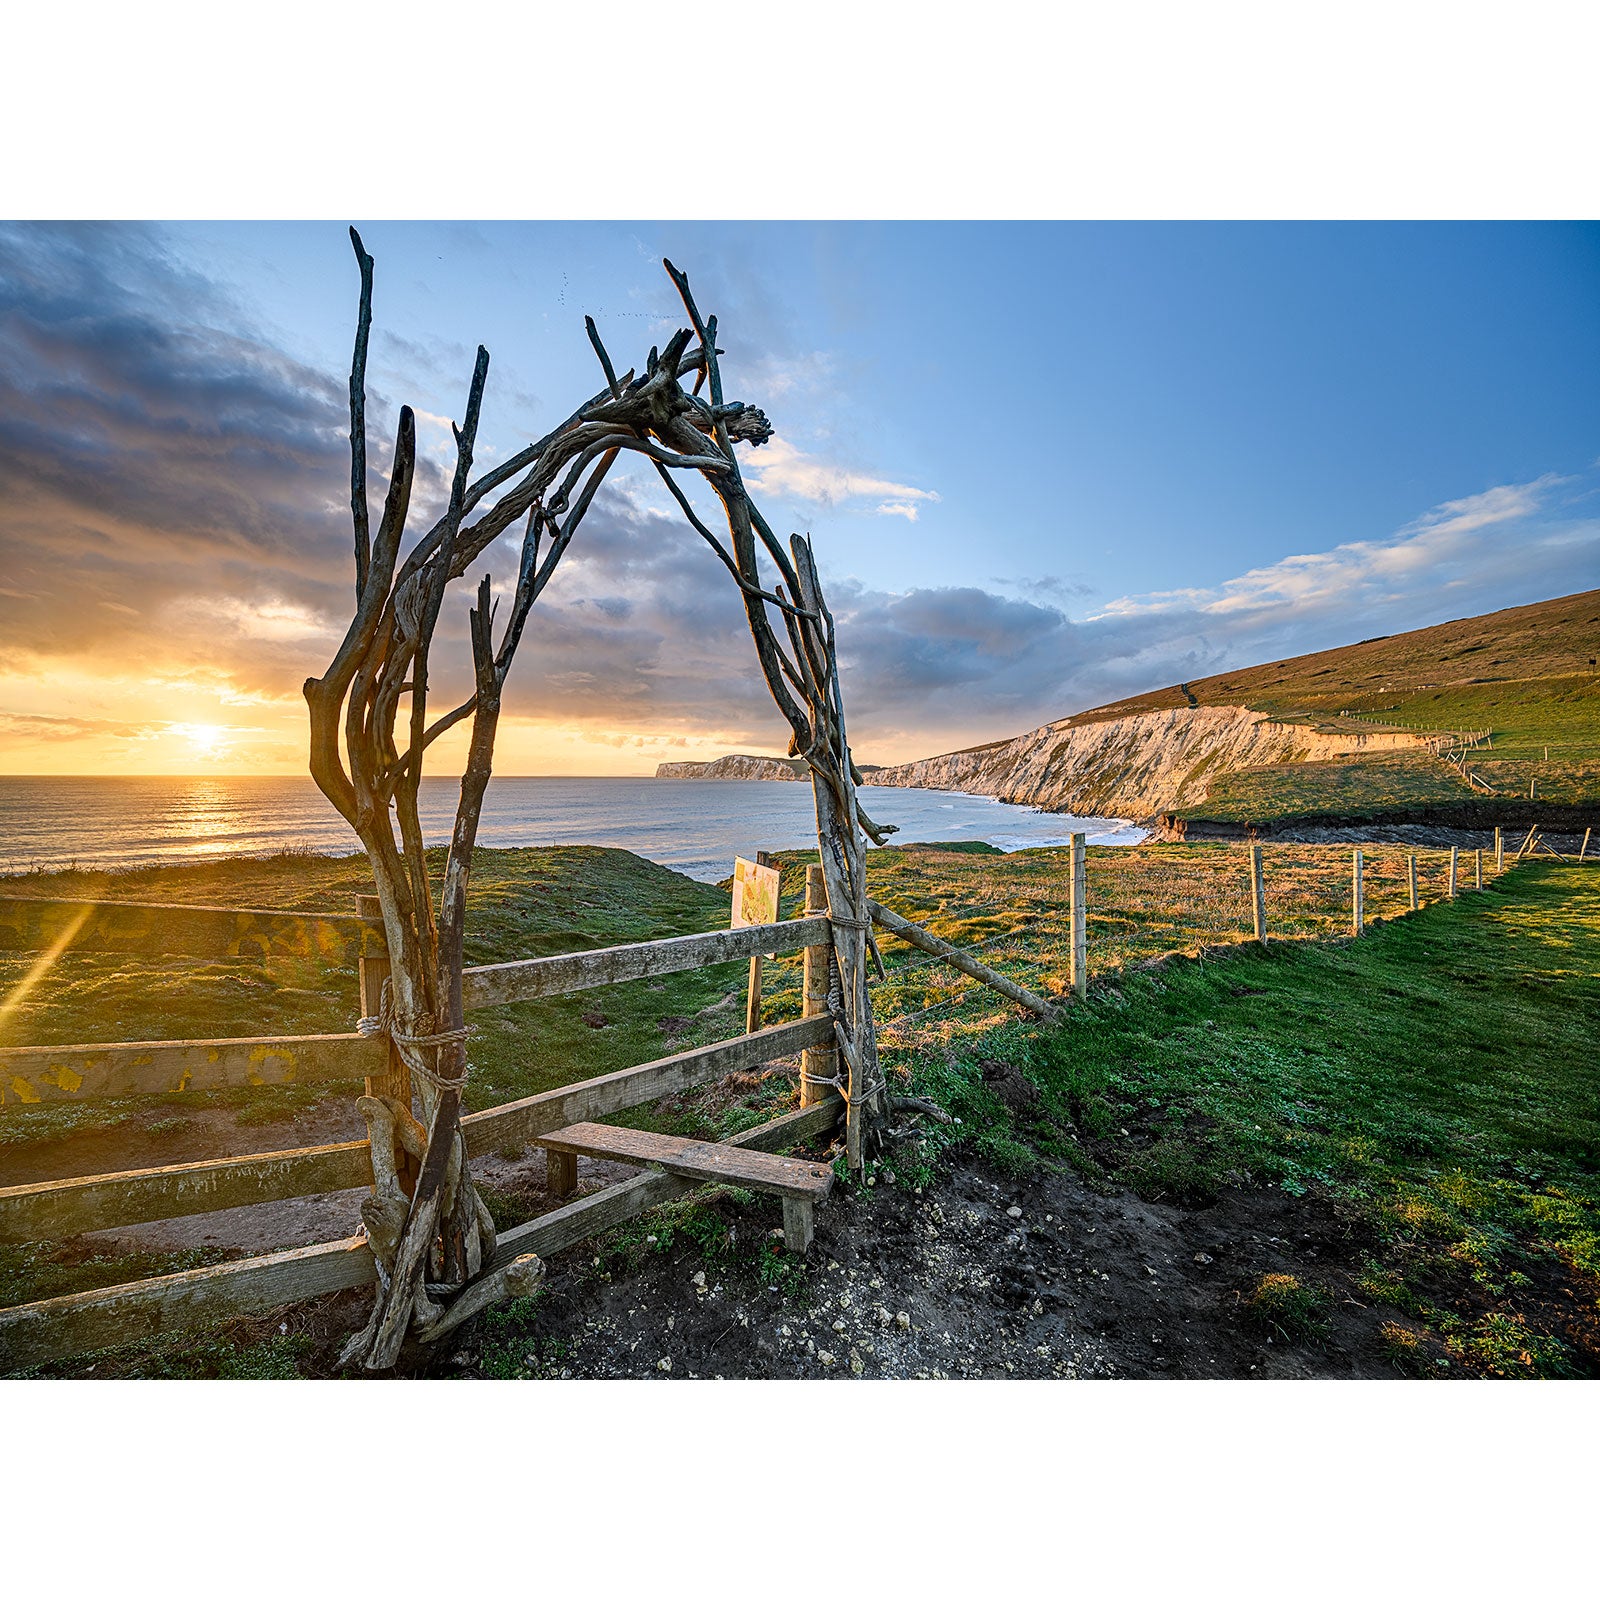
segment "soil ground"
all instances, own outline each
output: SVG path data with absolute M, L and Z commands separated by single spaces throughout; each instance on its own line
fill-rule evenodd
M 450 1357 L 465 1372 L 510 1377 L 508 1355 L 531 1376 L 992 1378 L 1396 1376 L 1380 1327 L 1388 1318 L 1351 1296 L 1353 1228 L 1328 1204 L 1275 1191 L 1235 1192 L 1198 1211 L 1147 1202 L 1129 1193 L 1097 1193 L 1071 1174 L 1017 1180 L 962 1162 L 920 1195 L 898 1186 L 841 1196 L 820 1214 L 818 1235 L 806 1269 L 767 1284 L 736 1246 L 709 1256 L 692 1241 L 677 1245 L 628 1271 L 611 1271 L 605 1254 L 564 1262 L 555 1272 L 521 1343 L 491 1321 Z M 1331 1334 L 1320 1344 L 1293 1345 L 1250 1317 L 1244 1303 L 1263 1273 L 1291 1272 L 1336 1290 Z M 777 1262 L 776 1208 L 751 1206 L 733 1222 Z
M 959 1156 L 921 1193 L 887 1181 L 870 1190 L 841 1188 L 819 1213 L 817 1237 L 805 1263 L 781 1251 L 777 1202 L 725 1191 L 698 1198 L 692 1212 L 670 1207 L 552 1259 L 546 1288 L 535 1300 L 489 1314 L 431 1362 L 433 1373 L 472 1378 L 1229 1378 L 1466 1376 L 1468 1371 L 1419 1325 L 1363 1301 L 1355 1282 L 1371 1244 L 1360 1221 L 1324 1196 L 1271 1189 L 1225 1191 L 1213 1204 L 1187 1208 L 1093 1187 L 1072 1173 L 1040 1173 L 1018 1179 Z M 355 1291 L 217 1329 L 217 1340 L 234 1351 L 282 1342 L 300 1376 L 328 1375 L 343 1340 L 365 1317 L 366 1295 Z M 1291 1274 L 1327 1293 L 1327 1331 L 1314 1339 L 1290 1338 L 1251 1312 L 1249 1300 L 1263 1274 Z M 520 1193 L 530 1210 L 543 1210 L 541 1162 L 536 1157 L 484 1175 L 505 1195 Z M 129 1350 L 62 1365 L 58 1375 L 121 1377 L 148 1371 L 150 1352 Z M 149 1249 L 193 1241 L 184 1224 L 151 1224 L 81 1241 Z M 326 1199 L 310 1213 L 307 1236 L 338 1237 L 346 1220 L 333 1214 L 352 1194 Z M 584 1163 L 583 1191 L 628 1175 L 627 1169 Z M 225 1247 L 260 1248 L 255 1240 L 235 1242 L 220 1213 L 207 1219 L 207 1234 Z M 1384 1324 L 1415 1334 L 1418 1351 L 1400 1365 Z

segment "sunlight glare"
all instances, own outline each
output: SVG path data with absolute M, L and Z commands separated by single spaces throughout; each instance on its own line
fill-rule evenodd
M 31 991 L 46 974 L 71 943 L 92 913 L 93 907 L 85 904 L 67 924 L 59 936 L 37 959 L 4 999 L 0 1001 L 0 1027 L 4 1025 L 14 1011 L 22 1005 Z

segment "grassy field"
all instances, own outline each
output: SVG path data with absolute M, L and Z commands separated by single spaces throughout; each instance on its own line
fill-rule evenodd
M 1061 996 L 1070 989 L 1069 853 L 1061 848 L 1002 853 L 986 849 L 919 846 L 875 851 L 869 855 L 869 886 L 875 898 L 1046 996 Z M 1090 977 L 1097 981 L 1173 953 L 1190 953 L 1253 939 L 1247 848 L 1239 843 L 1218 842 L 1090 848 L 1087 854 L 1087 934 Z M 886 936 L 881 941 L 887 977 L 876 989 L 875 1007 L 890 1052 L 982 1032 L 1007 1012 L 1008 1003 L 980 984 Z M 1351 927 L 1352 850 L 1340 845 L 1267 844 L 1263 854 L 1267 925 L 1274 939 L 1314 939 L 1343 936 Z M 1402 845 L 1363 846 L 1366 917 L 1391 918 L 1409 909 L 1406 857 L 1418 854 L 1419 898 L 1425 903 L 1447 893 L 1448 850 L 1412 852 Z M 766 989 L 776 1012 L 799 1014 L 799 963 L 776 963 Z M 799 903 L 807 852 L 781 853 L 786 906 Z M 1473 856 L 1462 856 L 1460 885 L 1473 882 Z M 1486 882 L 1493 878 L 1493 855 L 1485 855 Z
M 1293 763 L 1229 772 L 1214 780 L 1205 800 L 1182 810 L 1180 816 L 1258 825 L 1280 819 L 1337 816 L 1354 819 L 1379 819 L 1387 814 L 1410 813 L 1442 805 L 1470 805 L 1474 799 L 1473 787 L 1449 764 L 1430 754 L 1396 751 L 1317 762 Z
M 1357 696 L 1338 724 L 1343 730 L 1396 728 L 1420 733 L 1490 730 L 1492 742 L 1469 753 L 1469 769 L 1500 798 L 1526 799 L 1533 779 L 1539 801 L 1571 805 L 1600 805 L 1600 678 L 1577 676 L 1455 685 L 1401 695 Z M 1256 823 L 1284 817 L 1336 816 L 1368 820 L 1440 806 L 1478 806 L 1489 800 L 1449 763 L 1423 752 L 1387 751 L 1324 762 L 1296 763 L 1230 773 L 1215 781 L 1205 801 L 1184 810 L 1183 816 Z
M 1368 1230 L 1361 1292 L 1419 1321 L 1468 1365 L 1497 1376 L 1564 1375 L 1600 1357 L 1600 1072 L 1593 1021 L 1600 1012 L 1600 871 L 1544 861 L 1526 863 L 1488 889 L 1386 924 L 1363 939 L 1242 946 L 1223 957 L 1126 971 L 1053 1029 L 1013 1022 L 898 1063 L 916 1090 L 941 1100 L 963 1118 L 959 1138 L 1003 1166 L 1054 1160 L 1153 1197 L 1201 1205 L 1229 1185 L 1277 1185 L 1293 1196 L 1317 1187 L 1349 1203 Z M 1007 1060 L 1042 1091 L 1037 1112 L 1019 1121 L 984 1084 L 983 1059 Z M 1566 1298 L 1580 1334 L 1528 1309 L 1525 1302 L 1537 1285 Z M 1396 1362 L 1426 1358 L 1396 1329 Z
M 350 1031 L 359 1011 L 355 960 L 114 953 L 68 949 L 0 1021 L 0 1045 Z M 727 895 L 625 852 L 583 846 L 477 852 L 465 956 L 470 966 L 727 926 Z M 475 1014 L 470 1110 L 625 1066 L 737 1030 L 745 966 L 734 963 L 706 971 Z M 345 912 L 368 882 L 364 858 L 290 857 L 187 865 L 116 874 L 36 874 L 5 880 L 0 893 Z M 34 1138 L 137 1113 L 142 1101 L 93 1105 L 55 1104 L 0 1115 L 0 1140 Z M 259 1121 L 289 1115 L 329 1091 L 309 1085 L 162 1099 L 170 1115 L 198 1105 L 247 1101 Z M 0 996 L 14 991 L 39 954 L 35 950 L 0 951 Z
M 1580 1365 L 1570 1336 L 1525 1307 L 1529 1287 L 1557 1275 L 1591 1326 L 1600 1307 L 1600 1129 L 1592 1024 L 1600 997 L 1600 871 L 1532 861 L 1453 903 L 1444 900 L 1446 853 L 1421 857 L 1422 912 L 1408 916 L 1404 848 L 1367 848 L 1367 937 L 1348 938 L 1350 850 L 1333 846 L 1267 846 L 1268 949 L 1252 943 L 1245 851 L 1219 844 L 1090 851 L 1091 1000 L 1050 1029 L 1023 1021 L 987 989 L 886 939 L 887 978 L 875 989 L 884 1058 L 895 1078 L 949 1106 L 962 1123 L 928 1134 L 922 1159 L 935 1164 L 951 1143 L 1000 1166 L 1069 1165 L 1092 1181 L 1193 1205 L 1235 1185 L 1333 1193 L 1363 1217 L 1369 1245 L 1361 1292 L 1423 1326 L 1458 1357 L 1488 1374 L 1560 1374 Z M 354 971 L 184 958 L 66 952 L 8 1018 L 6 1041 L 248 1033 L 268 1020 L 288 1033 L 352 1023 Z M 741 1031 L 744 972 L 741 964 L 474 1015 L 472 1104 L 485 1105 Z M 615 850 L 484 851 L 473 898 L 469 961 L 489 961 L 727 925 L 727 895 Z M 1066 851 L 1000 854 L 975 847 L 878 850 L 870 855 L 873 894 L 1044 993 L 1067 991 Z M 342 910 L 362 883 L 361 862 L 300 858 L 206 865 L 104 878 L 10 880 L 6 891 Z M 208 1256 L 129 1258 L 66 1244 L 0 1251 L 0 1302 L 201 1264 Z M 669 1102 L 631 1118 L 679 1132 L 727 1134 L 788 1103 L 793 1081 L 779 1075 Z M 0 1115 L 0 1140 L 54 1139 L 78 1125 L 181 1124 L 202 1100 L 175 1096 L 100 1106 L 23 1108 Z M 342 1089 L 243 1090 L 212 1098 L 266 1124 Z M 799 960 L 769 962 L 767 1021 L 799 1014 Z M 1023 1074 L 1040 1092 L 1035 1110 L 1019 1118 L 985 1083 L 996 1060 Z M 266 1375 L 199 1340 L 205 1360 L 161 1347 L 162 1370 Z M 786 914 L 798 909 L 806 856 L 782 856 Z M 10 993 L 36 952 L 0 955 L 0 994 Z M 1425 1353 L 1397 1347 L 1396 1361 L 1426 1363 Z M 292 1351 L 259 1357 L 292 1370 Z
M 36 950 L 0 950 L 0 995 L 27 993 L 0 1015 L 0 1045 L 349 1031 L 359 1012 L 353 953 L 346 958 L 114 952 L 68 948 L 40 975 Z M 656 980 L 474 1012 L 469 1110 L 485 1107 L 735 1034 L 743 1028 L 744 962 Z M 479 852 L 470 901 L 467 963 L 487 963 L 726 927 L 728 894 L 621 851 L 566 847 Z M 871 891 L 884 902 L 1048 995 L 1069 987 L 1067 851 L 913 848 L 874 851 L 869 855 Z M 1099 978 L 1142 960 L 1247 939 L 1251 933 L 1246 854 L 1235 844 L 1093 848 L 1089 853 L 1090 974 Z M 326 912 L 346 911 L 366 881 L 362 859 L 294 856 L 156 868 L 119 874 L 33 874 L 4 881 L 7 893 Z M 176 1134 L 189 1112 L 215 1105 L 232 1107 L 240 1120 L 269 1125 L 343 1091 L 319 1084 L 9 1109 L 0 1118 L 0 1145 L 156 1116 Z M 990 1026 L 1007 1003 L 951 969 L 885 938 L 886 978 L 875 1000 L 891 1050 Z M 1323 937 L 1348 929 L 1350 854 L 1342 846 L 1269 846 L 1266 877 L 1269 928 L 1280 937 Z M 1407 905 L 1402 846 L 1365 850 L 1368 916 L 1392 915 Z M 764 1017 L 771 1023 L 800 1016 L 801 961 L 794 957 L 766 963 Z M 657 1125 L 692 1134 L 737 1130 L 749 1108 L 723 1109 L 708 1123 L 687 1105 L 671 1107 Z M 782 853 L 784 916 L 800 913 L 808 852 Z M 1443 893 L 1445 852 L 1422 856 L 1422 897 Z

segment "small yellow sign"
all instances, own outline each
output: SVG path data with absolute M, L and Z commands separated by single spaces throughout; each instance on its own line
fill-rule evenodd
M 779 895 L 781 876 L 778 868 L 766 866 L 741 858 L 736 858 L 732 895 L 732 915 L 731 926 L 735 928 L 773 923 L 779 920 Z

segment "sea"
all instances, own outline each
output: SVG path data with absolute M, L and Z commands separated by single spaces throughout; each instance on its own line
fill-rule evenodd
M 307 777 L 171 777 L 0 777 L 0 873 L 76 867 L 103 870 L 229 855 L 272 855 L 289 849 L 341 856 L 360 849 L 354 834 Z M 492 847 L 586 844 L 626 849 L 697 879 L 713 882 L 730 876 L 735 856 L 815 845 L 815 820 L 810 783 L 736 780 L 673 780 L 646 778 L 495 777 L 486 796 L 477 840 Z M 1129 821 L 1044 812 L 962 792 L 868 787 L 862 801 L 875 821 L 899 826 L 894 843 L 982 840 L 1004 851 L 1065 844 L 1079 830 L 1097 844 L 1137 844 L 1145 831 Z M 456 779 L 424 778 L 420 796 L 424 831 L 429 843 L 448 843 L 458 791 Z

